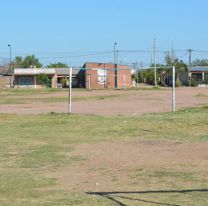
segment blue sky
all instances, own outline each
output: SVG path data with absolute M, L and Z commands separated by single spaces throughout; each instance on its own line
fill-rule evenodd
M 192 48 L 198 50 L 208 50 L 207 44 L 208 40 L 207 14 L 208 0 L 174 0 L 170 1 L 166 0 L 17 0 L 1 0 L 0 15 L 0 58 L 8 57 L 8 41 L 12 46 L 13 56 L 20 55 L 36 54 L 45 64 L 49 62 L 60 61 L 77 65 L 81 64 L 85 61 L 113 61 L 113 54 L 107 54 L 95 57 L 79 58 L 69 58 L 68 56 L 113 50 L 113 43 L 118 41 L 118 50 L 130 50 L 151 49 L 153 38 L 157 38 L 157 50 L 170 50 L 173 39 L 175 49 L 178 50 Z M 150 61 L 151 54 L 120 54 L 120 61 L 126 62 L 139 61 Z M 205 54 L 199 53 L 195 57 L 204 57 Z M 158 61 L 162 61 L 164 55 L 158 56 Z M 51 57 L 64 57 L 55 59 Z M 181 52 L 179 55 L 184 56 Z

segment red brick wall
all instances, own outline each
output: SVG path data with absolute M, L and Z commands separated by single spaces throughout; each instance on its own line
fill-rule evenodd
M 95 63 L 86 63 L 84 66 L 85 69 L 86 67 L 85 83 L 86 81 L 86 88 L 89 88 L 89 75 L 90 77 L 90 81 L 91 89 L 96 89 L 111 88 L 115 88 L 115 64 Z M 124 76 L 125 74 L 126 84 L 126 88 L 131 87 L 131 71 L 129 66 L 119 65 L 118 65 L 117 69 L 118 69 L 117 73 L 118 77 L 117 84 L 118 82 L 118 88 L 123 88 L 124 86 Z M 106 80 L 104 84 L 100 84 L 98 80 L 98 71 L 99 67 L 101 69 L 106 69 Z
M 129 70 L 119 70 L 118 73 L 118 88 L 121 88 L 125 86 L 128 88 L 131 87 L 131 71 Z

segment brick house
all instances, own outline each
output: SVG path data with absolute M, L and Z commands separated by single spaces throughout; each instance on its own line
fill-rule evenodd
M 131 87 L 131 70 L 130 66 L 124 65 L 117 65 L 115 64 L 103 63 L 88 62 L 83 65 L 85 86 L 87 88 L 95 89 L 114 88 L 120 88 L 127 87 L 127 88 Z
M 73 68 L 72 79 L 72 86 L 75 88 L 86 88 L 95 89 L 116 88 L 122 88 L 126 87 L 127 88 L 131 87 L 131 70 L 130 66 L 101 63 L 85 63 L 82 68 Z M 39 80 L 39 76 L 42 74 L 46 74 L 51 81 L 51 87 L 56 88 L 61 86 L 62 78 L 68 83 L 69 75 L 69 68 L 15 68 L 14 71 L 14 87 L 43 88 Z

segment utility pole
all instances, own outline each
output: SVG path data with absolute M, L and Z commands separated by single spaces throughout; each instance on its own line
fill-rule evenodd
M 117 90 L 118 86 L 118 51 L 116 51 L 116 48 L 117 44 L 115 41 L 114 46 L 114 58 L 115 72 L 115 87 Z
M 157 76 L 156 63 L 156 39 L 154 38 L 153 48 L 154 54 L 154 73 L 155 81 L 154 79 L 155 86 L 156 88 L 157 84 Z
M 192 60 L 192 54 L 193 50 L 192 49 L 188 49 L 189 57 L 189 65 L 188 74 L 189 86 L 191 86 L 191 74 Z
M 175 59 L 174 54 L 174 45 L 172 40 L 172 56 L 171 54 L 172 58 L 171 56 L 172 62 L 173 66 L 174 64 Z
M 118 66 L 119 63 L 119 50 L 116 50 L 116 62 Z
M 144 83 L 143 78 L 143 63 L 142 60 L 140 66 L 141 64 L 141 71 L 140 69 L 141 74 L 140 72 L 141 76 L 141 83 Z M 139 74 L 139 71 L 138 72 Z
M 12 68 L 12 62 L 11 58 L 12 60 L 11 53 L 11 44 L 8 44 L 9 49 L 10 53 L 10 68 L 9 66 L 10 70 L 9 74 L 10 72 L 9 76 L 10 74 L 10 87 L 11 89 L 12 82 L 11 82 Z
M 117 54 L 115 53 L 117 53 L 116 49 L 117 43 L 115 41 L 114 46 L 114 64 L 117 64 Z
M 153 63 L 153 54 L 151 54 L 151 66 Z

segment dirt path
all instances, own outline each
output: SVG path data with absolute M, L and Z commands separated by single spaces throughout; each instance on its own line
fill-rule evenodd
M 142 141 L 132 140 L 130 141 L 124 141 L 111 143 L 91 144 L 83 144 L 75 146 L 75 150 L 74 155 L 82 155 L 86 157 L 86 161 L 82 161 L 61 170 L 47 173 L 47 176 L 58 178 L 59 183 L 61 188 L 66 190 L 75 191 L 88 192 L 125 190 L 144 189 L 147 187 L 157 188 L 157 183 L 154 178 L 154 171 L 170 171 L 182 173 L 189 172 L 194 172 L 207 174 L 208 170 L 208 161 L 207 163 L 208 155 L 207 151 L 208 149 L 208 143 L 185 143 L 181 144 L 165 141 Z M 178 182 L 178 184 L 182 186 L 185 182 Z M 206 176 L 204 180 L 204 181 L 208 181 L 208 177 Z M 159 182 L 161 178 L 156 177 Z M 171 181 L 171 175 L 168 180 Z M 188 181 L 185 181 L 188 185 Z

